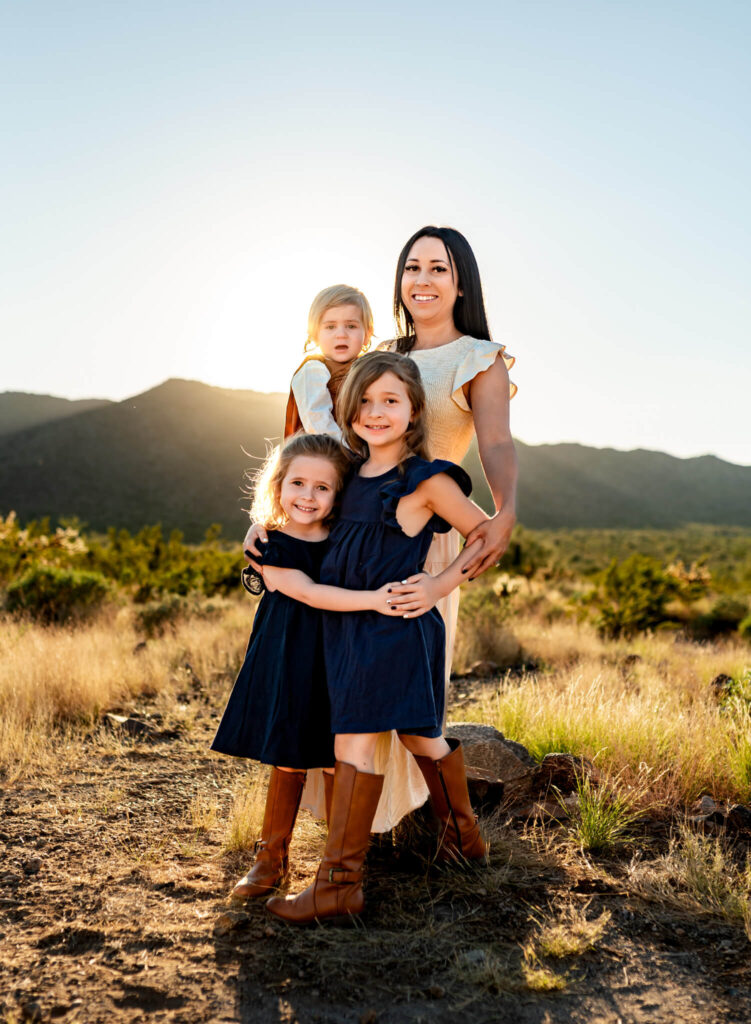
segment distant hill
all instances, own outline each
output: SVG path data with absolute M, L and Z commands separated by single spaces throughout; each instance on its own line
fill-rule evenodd
M 44 423 L 72 416 L 82 412 L 112 404 L 109 400 L 98 399 L 70 400 L 53 396 L 32 394 L 20 392 L 2 392 L 0 396 L 0 437 Z
M 286 396 L 218 388 L 187 380 L 172 380 L 123 402 L 105 404 L 0 436 L 0 513 L 15 509 L 21 518 L 77 516 L 98 531 L 112 524 L 133 529 L 156 521 L 183 530 L 189 539 L 199 539 L 210 522 L 221 522 L 227 536 L 241 535 L 245 522 L 244 472 L 259 465 L 250 456 L 264 456 L 267 437 L 279 438 Z M 751 527 L 751 470 L 710 456 L 685 460 L 651 451 L 621 452 L 572 444 L 530 446 L 517 441 L 520 470 L 518 513 L 521 523 L 534 528 L 579 527 L 672 527 L 691 522 Z M 475 480 L 475 499 L 486 505 L 488 492 L 474 447 L 465 463 Z

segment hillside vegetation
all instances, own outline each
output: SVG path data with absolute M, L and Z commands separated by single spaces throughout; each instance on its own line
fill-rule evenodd
M 15 510 L 23 520 L 51 515 L 54 520 L 75 516 L 99 532 L 112 525 L 135 531 L 147 523 L 161 522 L 167 531 L 177 527 L 192 541 L 199 541 L 210 523 L 220 523 L 226 535 L 239 537 L 244 529 L 245 475 L 265 453 L 268 438 L 279 439 L 286 396 L 211 387 L 194 381 L 172 380 L 130 399 L 24 427 L 19 411 L 7 412 L 18 396 L 0 395 L 0 421 L 18 425 L 0 438 L 0 515 Z M 529 446 L 517 440 L 520 474 L 518 514 L 523 525 L 537 529 L 574 528 L 672 528 L 690 523 L 751 527 L 751 468 L 733 465 L 711 456 L 682 460 L 657 452 L 600 450 L 573 444 Z M 489 493 L 474 446 L 464 462 L 473 478 L 475 500 L 489 509 Z M 39 396 L 21 396 L 30 401 L 29 417 Z

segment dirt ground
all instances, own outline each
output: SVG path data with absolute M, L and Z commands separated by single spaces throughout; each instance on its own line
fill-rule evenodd
M 492 840 L 491 867 L 483 871 L 434 873 L 420 853 L 420 840 L 375 843 L 369 853 L 365 913 L 357 926 L 297 929 L 270 918 L 261 901 L 243 908 L 230 906 L 226 895 L 250 858 L 223 852 L 226 821 L 235 791 L 253 767 L 208 753 L 220 701 L 196 700 L 189 727 L 155 741 L 118 738 L 102 729 L 60 752 L 60 767 L 41 766 L 35 777 L 4 785 L 0 795 L 0 1017 L 6 1024 L 28 1020 L 76 1022 L 252 1022 L 256 1024 L 390 1024 L 461 1021 L 554 1024 L 569 1022 L 740 1024 L 751 1019 L 751 964 L 746 934 L 716 918 L 688 916 L 640 900 L 629 893 L 624 861 L 561 856 L 556 846 L 497 815 L 485 823 Z M 577 956 L 531 963 L 523 954 L 544 920 L 552 920 L 565 909 L 607 923 L 593 948 Z M 292 892 L 306 885 L 324 841 L 324 827 L 303 813 L 293 851 Z M 190 809 L 196 795 L 217 803 L 218 818 L 206 832 L 200 831 Z M 150 708 L 143 704 L 133 711 L 146 718 Z M 552 976 L 562 988 L 546 988 Z

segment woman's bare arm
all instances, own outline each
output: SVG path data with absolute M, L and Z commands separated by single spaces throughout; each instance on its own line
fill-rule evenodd
M 509 377 L 503 359 L 499 357 L 487 370 L 478 374 L 468 385 L 467 399 L 472 409 L 480 457 L 496 508 L 496 514 L 487 521 L 479 524 L 467 535 L 467 543 L 480 539 L 482 543 L 467 566 L 469 578 L 474 578 L 496 563 L 507 549 L 516 520 L 516 500 L 517 460 L 510 428 L 509 411 Z

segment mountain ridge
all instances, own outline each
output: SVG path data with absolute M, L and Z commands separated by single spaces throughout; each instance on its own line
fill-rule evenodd
M 220 522 L 227 533 L 238 536 L 247 521 L 241 509 L 248 506 L 246 471 L 256 468 L 266 451 L 268 439 L 279 439 L 287 395 L 219 387 L 173 377 L 153 388 L 118 402 L 98 401 L 73 411 L 64 403 L 65 414 L 39 423 L 40 405 L 36 405 L 37 421 L 4 435 L 0 428 L 0 514 L 15 510 L 22 519 L 77 516 L 98 531 L 112 525 L 134 529 L 160 520 L 166 528 L 181 528 L 189 539 L 198 539 L 212 521 Z M 667 527 L 693 522 L 751 527 L 751 470 L 708 454 L 686 459 L 647 449 L 594 448 L 574 442 L 531 446 L 517 440 L 520 475 L 518 509 L 519 521 L 532 528 Z M 475 482 L 474 499 L 489 508 L 489 494 L 474 444 L 464 464 Z M 24 393 L 0 393 L 0 425 L 7 397 Z

